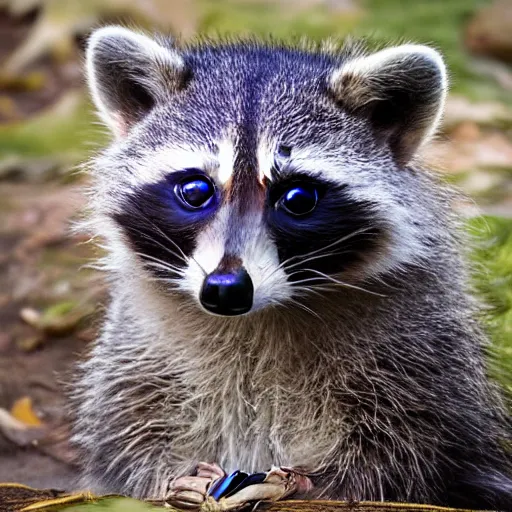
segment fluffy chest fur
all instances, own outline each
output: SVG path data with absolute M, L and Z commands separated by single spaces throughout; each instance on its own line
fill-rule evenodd
M 305 340 L 293 339 L 284 333 L 282 338 L 270 333 L 267 328 L 244 333 L 230 328 L 216 336 L 202 335 L 196 339 L 190 335 L 182 342 L 175 340 L 164 340 L 166 344 L 173 345 L 170 367 L 177 380 L 170 385 L 181 390 L 180 407 L 172 422 L 182 426 L 173 437 L 171 451 L 184 461 L 215 460 L 227 470 L 260 471 L 273 465 L 301 467 L 316 471 L 325 461 L 325 457 L 339 444 L 343 428 L 343 406 L 335 399 L 336 391 L 343 389 L 339 377 L 332 374 L 329 364 L 314 354 L 312 343 L 300 344 Z

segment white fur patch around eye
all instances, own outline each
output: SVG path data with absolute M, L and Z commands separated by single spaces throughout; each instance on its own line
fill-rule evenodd
M 187 267 L 186 267 L 181 285 L 182 289 L 198 299 L 200 291 L 206 275 L 214 271 L 218 266 L 225 251 L 225 242 L 227 231 L 229 208 L 221 207 L 214 219 L 207 227 L 198 234 L 196 241 L 196 247 Z
M 287 160 L 287 166 L 293 171 L 308 174 L 315 177 L 345 184 L 351 177 L 353 166 L 349 166 L 348 162 L 356 160 L 359 156 L 348 148 L 338 147 L 335 152 L 329 152 L 325 146 L 319 146 L 311 145 L 306 147 L 294 147 L 290 156 Z M 258 148 L 257 156 L 259 169 L 259 180 L 262 184 L 265 178 L 271 181 L 275 160 L 275 149 L 270 143 L 262 143 Z
M 197 169 L 210 174 L 215 167 L 215 163 L 214 156 L 203 148 L 192 146 L 185 146 L 182 145 L 174 147 L 168 147 L 155 150 L 149 150 L 144 153 L 141 158 L 135 161 L 131 166 L 132 181 L 138 186 L 142 184 L 153 183 L 160 181 L 165 175 L 174 172 L 189 169 Z

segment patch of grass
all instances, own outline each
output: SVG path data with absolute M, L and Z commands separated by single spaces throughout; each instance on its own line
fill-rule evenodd
M 160 507 L 158 508 L 143 502 L 128 498 L 102 498 L 96 502 L 67 507 L 63 509 L 67 512 L 99 512 L 103 511 L 116 512 L 155 512 L 163 509 Z
M 502 384 L 512 392 L 512 219 L 489 216 L 472 219 L 469 223 L 470 232 L 479 240 L 473 254 L 473 259 L 475 263 L 475 272 L 474 279 L 477 289 L 483 296 L 491 308 L 486 315 L 485 319 L 493 341 L 493 348 L 495 352 L 493 371 Z
M 209 1 L 203 0 L 200 4 L 200 9 L 202 14 L 198 30 L 199 34 L 207 34 L 214 37 L 233 34 L 247 36 L 256 35 L 264 38 L 271 36 L 277 39 L 288 40 L 305 36 L 315 41 L 319 41 L 331 36 L 344 36 L 354 27 L 358 20 L 358 16 L 343 16 L 334 14 L 321 7 L 309 9 L 305 11 L 293 6 L 293 4 L 286 6 L 281 5 L 277 2 L 248 1 L 224 0 Z

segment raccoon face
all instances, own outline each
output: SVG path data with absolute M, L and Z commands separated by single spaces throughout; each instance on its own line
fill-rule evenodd
M 419 147 L 435 129 L 441 114 L 446 88 L 445 67 L 436 51 L 420 46 L 405 46 L 384 50 L 369 56 L 311 52 L 246 43 L 177 49 L 167 40 L 159 42 L 118 26 L 97 30 L 90 39 L 87 55 L 88 81 L 100 115 L 117 137 L 116 143 L 96 161 L 97 204 L 112 251 L 130 252 L 132 263 L 167 292 L 189 294 L 206 312 L 230 317 L 299 299 L 305 293 L 326 293 L 357 288 L 359 283 L 428 257 L 423 227 L 432 211 L 416 206 L 422 203 L 422 176 L 408 165 Z

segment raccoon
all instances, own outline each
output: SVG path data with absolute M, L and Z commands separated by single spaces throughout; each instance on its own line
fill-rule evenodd
M 99 28 L 89 39 L 86 62 L 88 83 L 100 117 L 115 135 L 111 146 L 92 160 L 89 229 L 103 240 L 110 299 L 103 328 L 88 360 L 82 364 L 72 401 L 76 417 L 74 440 L 82 454 L 84 485 L 96 491 L 162 499 L 177 478 L 192 474 L 202 460 L 228 470 L 259 472 L 278 466 L 310 477 L 307 497 L 350 500 L 404 501 L 447 506 L 512 510 L 510 424 L 500 393 L 487 377 L 485 358 L 488 342 L 477 322 L 479 305 L 471 293 L 463 251 L 466 242 L 451 206 L 455 195 L 420 162 L 419 152 L 436 130 L 442 116 L 448 77 L 442 56 L 430 47 L 408 44 L 368 53 L 354 45 L 297 46 L 252 40 L 179 44 L 163 36 L 152 37 L 118 26 Z

